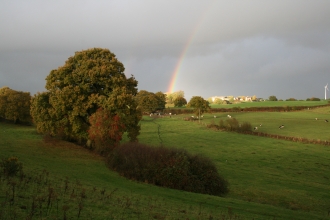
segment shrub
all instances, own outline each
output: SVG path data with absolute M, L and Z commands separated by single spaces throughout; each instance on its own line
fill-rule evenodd
M 320 99 L 318 98 L 313 97 L 311 98 L 307 98 L 306 101 L 320 101 Z
M 2 159 L 1 164 L 2 169 L 5 176 L 14 176 L 22 172 L 23 168 L 22 163 L 19 162 L 17 157 L 10 157 L 6 159 Z
M 193 192 L 220 196 L 226 194 L 228 191 L 228 184 L 226 180 L 220 176 L 214 164 L 209 159 L 199 155 L 190 155 L 184 150 L 161 147 L 154 147 L 131 142 L 114 149 L 114 150 L 107 159 L 107 163 L 110 169 L 113 169 L 123 176 L 130 179 L 153 184 L 159 186 Z
M 276 96 L 272 95 L 273 96 L 269 96 L 269 101 L 277 101 L 278 100 Z

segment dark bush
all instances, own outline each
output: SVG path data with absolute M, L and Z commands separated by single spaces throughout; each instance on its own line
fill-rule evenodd
M 11 158 L 3 159 L 2 160 L 0 165 L 3 170 L 4 175 L 7 176 L 14 176 L 22 172 L 23 168 L 22 163 L 20 163 L 16 157 L 9 157 Z
M 231 118 L 224 121 L 221 119 L 220 118 L 219 123 L 220 124 L 216 125 L 213 120 L 210 125 L 209 123 L 207 126 L 208 128 L 219 129 L 229 131 L 243 132 L 247 132 L 252 131 L 252 125 L 248 122 L 239 123 L 237 119 L 235 118 Z
M 114 170 L 123 176 L 130 179 L 142 182 L 153 184 L 159 186 L 193 192 L 221 196 L 228 192 L 228 182 L 220 176 L 214 164 L 209 159 L 199 155 L 190 155 L 184 150 L 161 147 L 154 147 L 136 143 L 127 143 L 115 149 L 110 155 L 107 160 L 108 167 Z

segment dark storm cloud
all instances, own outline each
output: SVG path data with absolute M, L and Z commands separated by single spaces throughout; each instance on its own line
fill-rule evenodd
M 183 52 L 188 46 L 180 67 L 175 90 L 184 90 L 188 99 L 194 95 L 200 95 L 206 98 L 216 95 L 254 95 L 266 98 L 270 95 L 276 95 L 280 98 L 293 97 L 303 99 L 313 96 L 323 98 L 325 84 L 330 81 L 330 2 L 319 0 L 264 1 L 260 0 L 244 1 L 153 1 L 149 0 L 135 1 L 43 1 L 39 0 L 25 1 L 13 1 L 2 2 L 0 9 L 0 87 L 7 86 L 16 90 L 29 91 L 33 94 L 44 89 L 46 77 L 50 71 L 64 64 L 68 57 L 73 56 L 75 51 L 96 47 L 108 48 L 117 55 L 118 59 L 125 65 L 127 75 L 133 74 L 139 82 L 138 88 L 150 91 L 167 91 L 174 71 Z

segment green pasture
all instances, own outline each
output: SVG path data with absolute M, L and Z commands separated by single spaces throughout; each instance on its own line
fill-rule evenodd
M 300 100 L 298 101 L 272 101 L 248 102 L 242 102 L 230 104 L 210 104 L 211 108 L 227 108 L 238 107 L 242 108 L 249 107 L 272 107 L 291 106 L 312 106 L 325 105 L 329 103 L 329 100 L 311 101 L 304 101 Z M 169 108 L 174 108 L 174 104 L 167 104 L 166 107 Z M 180 107 L 183 108 L 185 107 Z
M 220 120 L 224 121 L 228 119 L 227 114 L 235 118 L 240 122 L 250 122 L 253 127 L 258 127 L 257 131 L 272 134 L 282 135 L 291 137 L 306 138 L 313 140 L 330 141 L 330 107 L 320 107 L 322 108 L 306 109 L 302 111 L 292 112 L 238 112 L 224 113 L 204 114 L 201 123 L 207 124 L 212 123 L 218 124 Z M 279 129 L 279 125 L 284 125 L 284 129 Z M 328 120 L 329 122 L 324 121 Z
M 182 148 L 193 154 L 201 154 L 210 158 L 216 165 L 219 171 L 229 182 L 230 193 L 224 197 L 218 197 L 162 188 L 127 180 L 106 168 L 102 158 L 83 148 L 70 143 L 60 141 L 44 142 L 41 136 L 37 134 L 34 128 L 0 123 L 0 159 L 16 155 L 23 164 L 26 172 L 36 173 L 45 169 L 49 172 L 55 185 L 63 186 L 63 181 L 68 177 L 72 190 L 78 181 L 80 187 L 86 188 L 87 197 L 85 201 L 81 219 L 330 219 L 329 213 L 330 209 L 330 147 L 321 145 L 305 144 L 249 135 L 217 131 L 206 128 L 206 124 L 213 122 L 217 124 L 220 119 L 227 120 L 227 114 L 217 114 L 215 119 L 213 114 L 204 114 L 203 120 L 191 122 L 182 119 L 188 116 L 180 115 L 160 118 L 145 116 L 140 123 L 142 129 L 139 138 L 140 143 L 152 144 L 157 147 L 162 146 Z M 304 137 L 329 140 L 330 124 L 323 121 L 330 115 L 330 107 L 326 107 L 296 112 L 272 113 L 230 113 L 241 122 L 248 121 L 254 126 L 259 126 L 260 131 L 283 135 Z M 63 201 L 67 201 L 71 207 L 69 215 L 76 217 L 76 205 L 73 200 L 63 195 Z M 98 196 L 101 189 L 108 195 L 113 192 L 112 196 L 105 198 Z M 0 194 L 5 186 L 0 181 Z M 284 129 L 277 129 L 280 124 L 285 124 Z M 22 215 L 27 211 L 21 210 Z M 0 195 L 0 202 L 4 195 Z
M 253 107 L 276 107 L 295 106 L 307 106 L 305 107 L 312 106 L 324 105 L 328 104 L 328 100 L 322 100 L 320 101 L 271 101 L 251 102 L 243 102 L 231 104 L 210 104 L 211 108 L 227 108 L 238 107 L 242 108 Z

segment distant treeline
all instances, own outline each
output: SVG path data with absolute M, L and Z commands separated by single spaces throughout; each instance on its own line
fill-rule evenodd
M 257 107 L 247 107 L 243 108 L 239 107 L 227 108 L 210 108 L 209 113 L 230 112 L 283 112 L 298 111 L 307 109 L 311 109 L 328 106 L 330 105 L 329 103 L 325 105 L 309 106 L 288 106 L 268 107 L 263 106 Z M 164 113 L 169 114 L 167 113 L 176 114 L 191 114 L 195 111 L 193 109 L 185 108 L 187 109 L 181 108 L 167 108 L 169 109 L 164 109 Z

